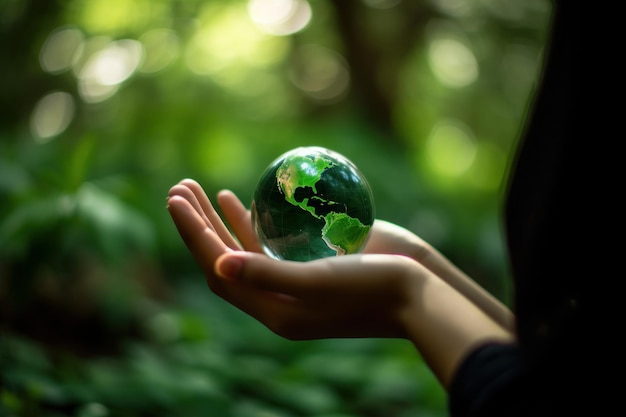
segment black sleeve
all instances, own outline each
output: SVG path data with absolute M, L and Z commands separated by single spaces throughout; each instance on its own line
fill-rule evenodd
M 451 417 L 494 416 L 503 417 L 514 416 L 520 409 L 518 402 L 522 392 L 522 374 L 521 357 L 518 347 L 512 344 L 489 343 L 481 346 L 471 352 L 459 368 L 452 382 L 449 392 L 448 404 Z

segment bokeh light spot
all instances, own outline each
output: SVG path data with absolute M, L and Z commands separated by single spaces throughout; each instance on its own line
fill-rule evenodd
M 343 97 L 347 93 L 350 83 L 350 76 L 347 64 L 341 55 L 329 49 L 315 45 L 305 45 L 300 47 L 295 51 L 289 74 L 293 84 L 307 95 L 312 98 L 319 101 L 330 101 L 334 102 Z
M 436 78 L 444 85 L 451 87 L 464 87 L 474 82 L 478 77 L 479 70 L 477 61 L 471 50 L 458 40 L 446 38 L 436 38 L 431 41 L 428 50 L 428 61 L 431 69 Z
M 169 29 L 153 29 L 143 34 L 139 40 L 144 50 L 144 58 L 138 71 L 145 73 L 152 73 L 157 72 L 165 68 L 173 62 L 178 57 L 180 48 L 178 37 L 174 31 Z
M 79 51 L 78 50 L 72 64 L 72 72 L 75 77 L 78 78 L 82 70 L 92 55 L 102 50 L 112 42 L 112 38 L 108 36 L 93 36 L 85 39 Z
M 63 72 L 70 69 L 77 55 L 79 54 L 84 42 L 84 35 L 82 31 L 76 28 L 61 28 L 51 32 L 45 41 L 41 49 L 39 57 L 41 67 L 44 71 L 55 74 Z
M 131 76 L 140 64 L 142 57 L 142 46 L 138 41 L 129 39 L 124 39 L 112 42 L 103 49 L 91 55 L 80 71 L 79 76 L 79 91 L 82 98 L 87 102 L 95 103 L 105 100 L 114 94 L 118 89 L 120 84 Z
M 260 30 L 273 35 L 289 35 L 300 31 L 306 27 L 312 18 L 312 10 L 307 0 L 250 0 L 248 3 L 248 13 L 251 19 Z
M 60 91 L 56 91 L 48 94 L 38 101 L 32 113 L 30 120 L 30 126 L 31 132 L 35 138 L 40 143 L 44 143 L 48 141 L 65 130 L 73 119 L 75 111 L 75 105 L 72 96 L 68 93 Z
M 476 156 L 476 145 L 469 129 L 457 121 L 450 120 L 439 123 L 435 126 L 427 140 L 426 147 L 426 154 L 430 168 L 435 172 L 443 176 L 450 177 L 457 177 L 464 174 L 471 166 Z

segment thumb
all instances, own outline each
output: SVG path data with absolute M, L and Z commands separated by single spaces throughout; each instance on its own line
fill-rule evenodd
M 223 279 L 236 281 L 260 290 L 282 293 L 297 296 L 305 289 L 311 273 L 310 263 L 276 260 L 261 254 L 250 252 L 228 252 L 221 255 L 215 263 L 215 273 Z
M 344 294 L 368 293 L 385 289 L 394 288 L 396 278 L 402 278 L 410 270 L 420 265 L 406 257 L 394 255 L 348 255 L 303 262 L 276 260 L 257 253 L 233 251 L 221 254 L 215 265 L 215 273 L 224 279 L 236 281 L 256 289 L 285 294 L 302 299 L 331 294 L 339 295 Z

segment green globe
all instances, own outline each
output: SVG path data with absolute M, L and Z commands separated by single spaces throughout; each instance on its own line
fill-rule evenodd
M 265 252 L 271 257 L 282 260 L 305 261 L 334 256 L 357 253 L 361 251 L 367 241 L 375 216 L 372 191 L 364 176 L 351 161 L 336 152 L 320 147 L 300 147 L 285 153 L 272 162 L 262 175 L 255 190 L 251 210 L 253 227 Z

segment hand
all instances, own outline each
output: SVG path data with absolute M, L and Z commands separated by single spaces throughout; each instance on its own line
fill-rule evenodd
M 168 208 L 181 235 L 205 275 L 209 287 L 217 294 L 242 310 L 256 318 L 279 335 L 291 339 L 305 339 L 335 337 L 407 337 L 395 316 L 402 308 L 409 292 L 403 287 L 411 282 L 402 282 L 409 269 L 419 267 L 407 258 L 394 255 L 345 256 L 304 263 L 273 260 L 263 254 L 251 225 L 250 213 L 236 196 L 228 190 L 218 193 L 218 202 L 228 223 L 233 228 L 233 236 L 198 183 L 192 180 L 184 180 L 170 189 Z M 379 243 L 393 238 L 384 238 L 385 232 L 381 232 Z
M 411 340 L 446 387 L 461 360 L 474 346 L 488 340 L 513 341 L 511 333 L 447 281 L 463 283 L 464 275 L 458 274 L 448 261 L 410 232 L 385 222 L 375 222 L 373 234 L 364 254 L 327 258 L 304 263 L 275 260 L 263 255 L 252 229 L 249 212 L 231 191 L 222 191 L 218 196 L 218 201 L 234 235 L 229 230 L 197 182 L 186 179 L 170 189 L 168 208 L 181 236 L 204 273 L 209 286 L 215 293 L 261 322 L 276 333 L 286 338 L 296 340 L 335 337 L 399 337 Z M 443 280 L 425 265 L 442 271 Z M 411 255 L 423 261 L 424 265 L 409 257 Z M 388 252 L 375 254 L 371 251 Z

